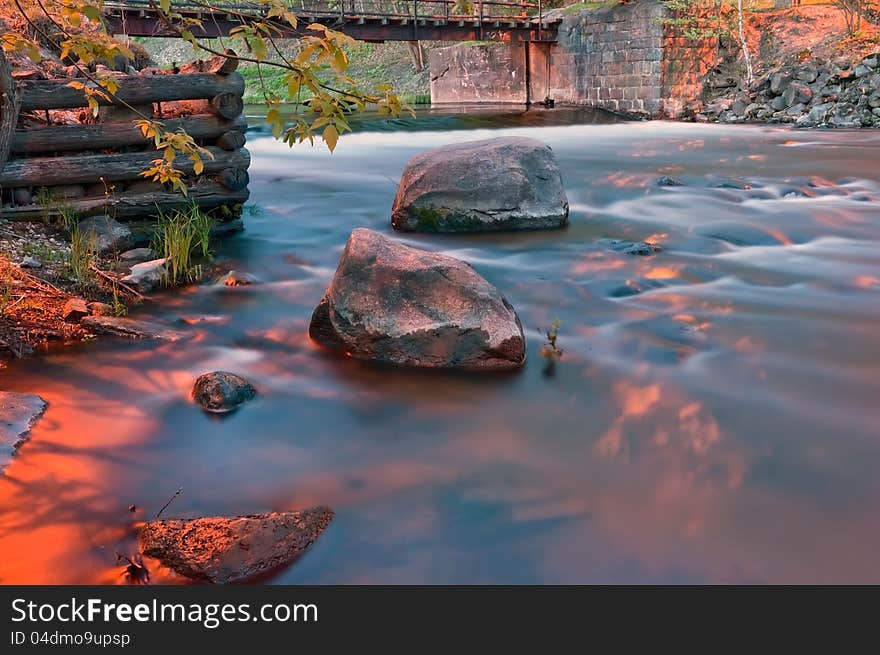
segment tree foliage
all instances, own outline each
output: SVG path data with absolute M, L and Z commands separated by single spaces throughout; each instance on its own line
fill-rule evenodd
M 226 56 L 256 65 L 259 72 L 268 67 L 281 68 L 284 72 L 286 94 L 282 96 L 263 87 L 264 100 L 268 106 L 267 120 L 275 137 L 292 146 L 307 141 L 312 144 L 319 138 L 333 152 L 341 134 L 350 130 L 350 115 L 374 105 L 380 114 L 398 115 L 408 109 L 388 85 L 364 86 L 348 75 L 348 60 L 344 47 L 354 42 L 349 36 L 320 24 L 302 26 L 285 0 L 251 0 L 226 6 L 222 0 L 186 0 L 187 7 L 237 16 L 242 23 L 228 35 L 233 49 L 218 50 L 210 41 L 195 37 L 202 20 L 180 12 L 174 0 L 149 0 L 167 29 L 189 43 L 197 54 Z M 212 156 L 182 130 L 172 132 L 166 129 L 162 120 L 143 114 L 116 96 L 121 81 L 104 67 L 96 67 L 96 63 L 111 62 L 120 57 L 133 61 L 134 56 L 131 50 L 108 34 L 103 19 L 103 0 L 13 0 L 15 7 L 26 22 L 27 30 L 8 30 L 0 39 L 4 51 L 24 54 L 35 63 L 40 63 L 40 45 L 50 46 L 64 60 L 72 62 L 85 81 L 73 80 L 70 85 L 83 91 L 95 116 L 102 101 L 125 106 L 139 116 L 136 123 L 146 138 L 151 139 L 160 155 L 142 175 L 186 193 L 184 174 L 173 165 L 179 156 L 189 157 L 197 174 L 203 169 L 203 158 Z M 292 30 L 304 31 L 301 48 L 293 59 L 285 56 L 277 41 Z M 285 120 L 280 109 L 282 102 L 294 102 L 294 112 Z

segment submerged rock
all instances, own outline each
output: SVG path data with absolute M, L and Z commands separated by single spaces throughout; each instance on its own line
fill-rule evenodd
M 167 327 L 167 326 L 149 321 L 102 315 L 85 316 L 81 321 L 81 325 L 99 333 L 128 338 L 147 339 L 151 338 L 172 341 L 176 341 L 182 338 L 183 334 Z
M 415 156 L 407 163 L 401 179 L 392 212 L 392 224 L 398 230 L 437 232 L 469 232 L 505 230 L 555 229 L 567 226 L 569 207 L 558 166 L 550 147 L 536 140 L 522 137 L 506 137 L 444 146 Z
M 599 244 L 613 250 L 627 255 L 650 256 L 662 250 L 661 246 L 653 243 L 643 242 L 634 242 L 616 239 L 600 239 Z
M 412 366 L 482 369 L 509 369 L 521 366 L 525 360 L 525 340 L 519 318 L 504 297 L 469 265 L 452 257 L 405 246 L 368 229 L 357 229 L 351 234 L 334 277 L 323 299 L 313 313 L 309 333 L 315 341 L 359 358 Z
M 0 391 L 0 474 L 5 470 L 16 450 L 26 439 L 30 430 L 46 409 L 47 404 L 39 395 Z
M 223 584 L 242 582 L 270 572 L 292 562 L 314 543 L 333 518 L 333 511 L 326 507 L 315 507 L 306 510 L 231 517 L 212 517 L 184 520 L 158 520 L 145 523 L 139 530 L 139 544 L 142 554 L 156 559 L 179 574 L 196 581 Z
M 207 411 L 217 413 L 225 413 L 233 411 L 249 400 L 256 396 L 257 391 L 247 380 L 233 373 L 221 371 L 202 374 L 196 381 L 192 390 L 192 398 Z
M 81 220 L 78 224 L 78 229 L 85 234 L 91 234 L 94 241 L 93 245 L 97 252 L 103 254 L 127 250 L 134 246 L 134 236 L 128 227 L 108 216 L 103 215 L 91 217 Z
M 664 175 L 656 180 L 657 186 L 664 187 L 677 187 L 684 186 L 684 182 L 676 178 Z
M 248 286 L 257 282 L 258 281 L 256 277 L 247 273 L 239 273 L 235 271 L 229 271 L 229 272 L 217 279 L 215 284 L 221 286 L 235 287 L 242 286 Z

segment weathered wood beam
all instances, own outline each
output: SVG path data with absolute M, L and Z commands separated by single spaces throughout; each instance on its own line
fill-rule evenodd
M 222 94 L 243 95 L 245 84 L 240 72 L 227 75 L 208 73 L 198 73 L 185 75 L 123 76 L 118 77 L 120 86 L 115 95 L 122 101 L 131 105 L 140 105 L 149 103 L 212 98 Z M 68 86 L 68 80 L 32 80 L 19 83 L 22 111 L 86 107 L 88 103 L 84 91 Z M 118 104 L 98 97 L 99 104 L 104 105 Z
M 226 188 L 232 190 L 240 190 L 246 188 L 249 183 L 249 175 L 247 169 L 233 168 L 227 168 L 220 172 L 217 176 L 218 181 Z
M 97 150 L 149 144 L 152 140 L 144 137 L 140 129 L 131 122 L 111 122 L 91 125 L 69 125 L 15 130 L 11 145 L 11 153 L 28 155 L 46 152 L 66 152 L 82 150 Z M 239 137 L 229 137 L 234 143 L 238 143 L 235 148 L 223 148 L 228 150 L 242 148 L 245 142 L 244 132 L 248 125 L 243 115 L 231 122 L 213 114 L 205 114 L 179 119 L 161 119 L 167 130 L 174 131 L 182 128 L 196 140 L 219 138 L 227 134 L 235 134 Z
M 93 183 L 103 178 L 104 182 L 143 179 L 139 174 L 150 168 L 153 160 L 162 157 L 155 149 L 139 152 L 86 155 L 74 155 L 63 157 L 40 157 L 9 160 L 0 173 L 0 186 L 10 188 L 32 186 L 48 186 Z M 250 155 L 246 149 L 231 151 L 209 146 L 208 150 L 213 156 L 213 160 L 205 156 L 203 174 L 215 174 L 227 168 L 240 168 L 247 169 L 250 163 Z M 193 163 L 188 157 L 180 155 L 174 162 L 174 167 L 189 175 L 193 173 Z
M 218 115 L 228 120 L 232 120 L 241 115 L 244 109 L 243 99 L 241 94 L 227 93 L 222 93 L 213 97 L 210 104 L 213 111 Z
M 109 214 L 120 220 L 128 218 L 140 218 L 157 215 L 157 207 L 166 210 L 183 208 L 195 202 L 203 209 L 209 209 L 224 205 L 244 204 L 249 196 L 247 188 L 239 190 L 230 190 L 215 182 L 204 181 L 188 189 L 187 197 L 178 192 L 164 191 L 155 191 L 139 193 L 123 193 L 111 195 L 110 199 L 100 198 L 90 198 L 70 201 L 65 205 L 82 217 L 104 214 Z M 36 205 L 20 207 L 0 207 L 0 218 L 12 220 L 42 220 L 46 210 Z
M 11 74 L 11 69 L 1 49 L 0 51 L 0 169 L 4 165 L 9 154 L 18 117 L 20 104 L 20 96 L 17 92 L 16 86 Z
M 239 62 L 234 51 L 227 49 L 225 55 L 215 55 L 205 60 L 198 60 L 188 64 L 183 65 L 178 68 L 179 73 L 187 74 L 200 73 L 212 73 L 220 75 L 228 75 L 234 72 L 237 68 Z
M 217 147 L 223 148 L 225 150 L 236 150 L 245 146 L 246 141 L 246 137 L 243 130 L 231 130 L 222 134 L 217 138 L 216 143 Z

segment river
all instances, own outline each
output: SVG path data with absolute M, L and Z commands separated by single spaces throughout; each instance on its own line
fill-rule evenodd
M 589 112 L 467 114 L 425 111 L 416 119 L 360 123 L 331 156 L 324 148 L 288 147 L 259 132 L 250 134 L 252 210 L 245 214 L 247 230 L 218 247 L 221 266 L 254 275 L 260 283 L 236 288 L 204 285 L 160 296 L 141 311 L 188 333 L 184 341 L 161 343 L 104 340 L 17 362 L 1 372 L 5 389 L 42 394 L 51 406 L 0 481 L 0 580 L 4 583 L 121 583 L 114 552 L 133 553 L 135 521 L 151 518 L 180 486 L 184 488 L 163 517 L 254 513 L 327 504 L 337 512 L 333 523 L 306 556 L 270 580 L 279 583 L 880 583 L 880 131 L 796 131 L 785 128 L 618 121 Z M 529 358 L 523 371 L 503 376 L 382 368 L 323 353 L 308 340 L 307 327 L 352 229 L 362 226 L 466 260 L 504 293 L 523 319 Z M 498 135 L 529 135 L 551 145 L 559 160 L 571 207 L 571 226 L 564 231 L 461 236 L 392 234 L 389 212 L 406 159 L 432 146 Z M 215 369 L 232 370 L 255 382 L 260 396 L 235 414 L 218 421 L 191 404 L 188 394 L 197 375 Z M 552 373 L 540 358 L 543 331 L 558 317 L 564 355 Z M 623 256 L 602 239 L 655 240 L 664 250 L 651 257 Z M 683 181 L 683 187 L 657 186 L 663 174 Z M 170 581 L 169 573 L 153 568 L 154 581 Z M 215 316 L 189 325 L 180 318 Z

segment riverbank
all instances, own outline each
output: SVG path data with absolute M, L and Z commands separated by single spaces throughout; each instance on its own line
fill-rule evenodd
M 420 41 L 421 55 L 416 52 L 416 45 L 405 42 L 376 43 L 358 42 L 345 48 L 351 64 L 347 73 L 354 79 L 371 85 L 390 84 L 398 95 L 409 104 L 428 104 L 430 100 L 430 78 L 427 62 L 431 50 L 449 43 Z M 244 97 L 245 102 L 251 104 L 261 104 L 265 102 L 265 94 L 275 94 L 286 99 L 287 88 L 284 70 L 276 67 L 242 63 L 238 69 L 245 78 L 246 86 Z M 180 66 L 200 57 L 189 44 L 180 40 L 163 38 L 135 38 L 134 42 L 143 49 L 157 66 L 164 67 Z M 301 46 L 298 40 L 281 40 L 277 44 L 283 56 L 290 59 L 295 57 Z M 223 49 L 230 44 L 218 39 L 213 45 Z M 269 62 L 277 59 L 276 55 L 268 57 Z M 422 60 L 421 65 L 416 63 L 420 56 Z
M 702 122 L 714 121 L 728 123 L 789 123 L 799 127 L 880 127 L 880 24 L 864 19 L 860 33 L 848 36 L 843 11 L 831 5 L 813 5 L 769 12 L 757 12 L 748 14 L 745 29 L 753 70 L 753 79 L 750 83 L 743 51 L 738 42 L 731 42 L 721 53 L 717 64 L 705 78 L 703 99 L 687 108 L 685 117 Z

